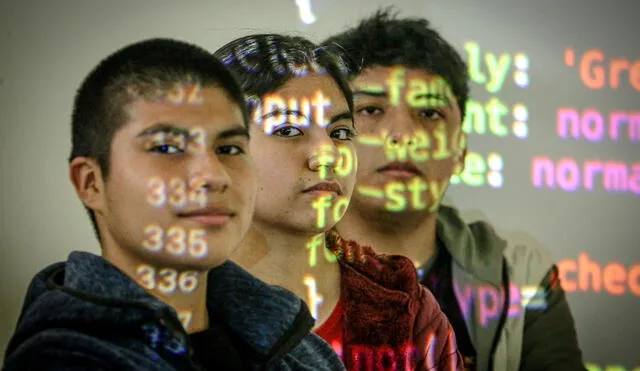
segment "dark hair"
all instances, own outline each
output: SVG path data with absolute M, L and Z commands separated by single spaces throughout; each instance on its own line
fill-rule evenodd
M 244 96 L 237 82 L 225 66 L 207 51 L 195 45 L 175 40 L 157 38 L 131 44 L 113 53 L 101 61 L 82 82 L 75 95 L 71 124 L 72 128 L 72 146 L 69 162 L 77 157 L 84 156 L 96 159 L 105 180 L 109 173 L 111 144 L 114 134 L 129 120 L 125 107 L 137 98 L 146 97 L 159 89 L 165 89 L 177 83 L 194 83 L 203 86 L 218 86 L 224 89 L 232 100 L 240 106 L 246 125 L 248 120 Z M 87 208 L 96 236 L 100 239 L 95 216 L 92 210 Z
M 464 120 L 466 103 L 469 95 L 468 74 L 467 67 L 460 55 L 453 46 L 443 39 L 440 34 L 431 27 L 427 19 L 419 18 L 409 18 L 397 19 L 397 13 L 392 13 L 392 6 L 385 9 L 380 9 L 369 18 L 361 21 L 357 26 L 327 39 L 321 44 L 342 57 L 346 63 L 351 79 L 368 67 L 377 66 L 389 67 L 395 65 L 401 65 L 411 68 L 422 68 L 433 74 L 441 76 L 450 86 L 455 96 L 461 111 L 462 120 Z
M 257 34 L 247 36 L 231 41 L 217 50 L 215 54 L 236 76 L 240 82 L 242 88 L 248 96 L 248 108 L 251 112 L 255 107 L 257 99 L 261 99 L 265 95 L 278 89 L 292 78 L 314 73 L 327 73 L 333 78 L 345 96 L 350 111 L 353 112 L 353 95 L 346 78 L 347 70 L 342 60 L 336 55 L 306 39 L 298 36 L 288 36 L 276 34 Z

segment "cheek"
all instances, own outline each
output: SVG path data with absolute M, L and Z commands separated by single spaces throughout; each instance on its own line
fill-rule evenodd
M 121 177 L 125 174 L 111 174 L 115 176 L 109 179 L 108 186 L 106 190 L 107 211 L 105 217 L 107 222 L 111 227 L 112 232 L 124 238 L 133 238 L 130 242 L 136 244 L 142 241 L 145 229 L 149 225 L 157 225 L 162 228 L 165 227 L 168 220 L 165 212 L 166 208 L 165 204 L 155 206 L 150 203 L 150 196 L 145 181 L 148 177 Z
M 262 187 L 262 183 L 267 180 L 270 173 L 272 173 L 272 165 L 270 159 L 273 155 L 261 145 L 258 143 L 252 143 L 250 149 L 253 162 L 255 170 L 256 177 L 259 187 Z
M 353 173 L 346 175 L 348 176 L 343 177 L 341 181 L 344 193 L 343 196 L 350 198 L 352 197 L 354 188 L 355 188 L 356 180 L 357 177 L 356 172 L 351 172 Z
M 385 155 L 384 154 L 382 147 L 378 146 L 369 145 L 358 143 L 355 147 L 357 158 L 357 166 L 356 172 L 359 174 L 368 172 L 372 170 L 375 164 L 375 159 L 380 157 Z
M 117 154 L 112 160 L 112 172 L 109 178 L 109 195 L 113 217 L 122 218 L 124 226 L 135 226 L 136 229 L 145 226 L 150 223 L 158 224 L 162 226 L 170 221 L 172 208 L 184 203 L 188 195 L 186 189 L 186 178 L 180 177 L 181 173 L 177 167 L 157 157 L 139 153 L 128 153 L 124 150 L 118 158 Z
M 235 165 L 232 170 L 227 170 L 232 172 L 233 183 L 239 198 L 245 203 L 250 204 L 255 198 L 255 194 L 258 184 L 258 172 L 256 168 L 255 161 L 250 157 L 246 157 L 245 161 Z
M 257 192 L 257 186 L 256 177 L 253 177 L 251 182 L 245 181 L 239 195 L 241 199 L 238 203 L 242 208 L 238 211 L 242 213 L 243 217 L 243 222 L 248 225 L 252 219 L 256 204 Z
M 279 160 L 271 154 L 271 158 L 263 157 L 256 161 L 256 173 L 255 180 L 257 188 L 257 197 L 256 202 L 260 204 L 269 203 L 267 204 L 279 203 L 282 198 L 286 196 L 286 192 L 290 189 L 296 175 L 290 170 L 290 160 Z
M 259 138 L 251 145 L 251 151 L 257 173 L 258 193 L 266 193 L 265 197 L 270 197 L 275 198 L 291 189 L 291 185 L 295 183 L 298 179 L 299 174 L 296 170 L 299 165 L 300 157 L 287 146 L 278 142 L 276 138 L 269 138 L 263 135 L 263 137 Z
M 334 169 L 339 182 L 341 183 L 343 189 L 344 195 L 350 197 L 355 183 L 359 166 L 359 160 L 356 149 L 356 143 L 349 143 L 347 144 L 341 144 L 338 148 L 338 154 L 339 158 Z
M 148 183 L 149 176 L 141 175 L 139 171 L 137 174 L 126 167 L 124 168 L 120 167 L 122 170 L 109 174 L 109 178 L 107 182 L 105 190 L 109 200 L 113 203 L 123 203 L 125 207 L 127 203 L 131 202 L 139 206 L 147 204 L 147 198 L 149 191 Z
M 277 189 L 279 181 L 281 181 L 277 175 L 277 168 L 273 165 L 273 161 L 266 161 L 266 159 L 261 159 L 260 161 L 256 161 L 256 181 L 258 188 L 259 192 L 264 191 L 270 191 L 273 189 Z

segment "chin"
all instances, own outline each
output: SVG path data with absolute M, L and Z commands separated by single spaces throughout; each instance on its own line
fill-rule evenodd
M 204 270 L 208 270 L 213 269 L 223 264 L 232 257 L 230 256 L 232 255 L 226 255 L 224 256 L 212 257 L 203 262 L 198 262 L 200 267 Z
M 148 255 L 143 259 L 148 264 L 154 265 L 159 268 L 169 268 L 181 271 L 188 271 L 192 270 L 201 271 L 205 271 L 211 269 L 220 265 L 230 258 L 232 249 L 233 248 L 221 249 L 220 246 L 226 246 L 220 243 L 216 244 L 208 243 L 208 250 L 206 254 L 195 256 L 191 255 L 186 252 L 182 254 L 178 255 L 171 254 L 167 252 L 157 255 Z
M 386 200 L 383 198 L 375 198 L 364 195 L 354 193 L 354 195 L 351 200 L 349 209 L 351 210 L 355 209 L 359 210 L 364 209 L 377 211 L 378 210 L 382 211 L 385 210 L 385 206 Z
M 314 225 L 312 226 L 308 229 L 309 233 L 315 235 L 317 234 L 329 232 L 330 230 L 334 228 L 337 223 L 334 223 L 326 225 L 324 227 L 320 228 Z
M 232 256 L 229 254 L 217 254 L 214 256 L 208 256 L 201 259 L 186 259 L 180 262 L 176 262 L 176 269 L 186 270 L 207 271 L 217 267 L 221 265 Z
M 339 220 L 334 218 L 332 205 L 322 210 L 314 210 L 314 213 L 304 217 L 304 219 L 300 218 L 305 222 L 300 225 L 301 229 L 305 230 L 312 234 L 316 234 L 326 232 L 330 230 L 337 224 Z

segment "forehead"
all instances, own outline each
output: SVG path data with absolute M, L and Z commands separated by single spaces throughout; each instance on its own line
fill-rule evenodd
M 161 122 L 175 123 L 184 126 L 199 126 L 210 132 L 214 132 L 228 129 L 229 124 L 244 125 L 242 112 L 238 104 L 230 98 L 225 89 L 218 87 L 199 87 L 195 85 L 184 85 L 178 84 L 174 87 L 166 89 L 169 95 L 173 94 L 172 98 L 164 97 L 153 99 L 149 99 L 141 97 L 135 98 L 126 108 L 128 115 L 128 122 L 133 129 L 148 127 Z M 176 93 L 173 89 L 182 89 L 182 93 Z M 175 99 L 181 94 L 185 98 L 181 100 Z
M 351 81 L 352 87 L 356 90 L 361 90 L 369 88 L 379 89 L 384 91 L 388 91 L 391 83 L 390 80 L 395 77 L 401 80 L 404 80 L 404 84 L 397 86 L 401 89 L 408 89 L 412 86 L 405 82 L 414 81 L 419 81 L 428 84 L 434 84 L 438 86 L 440 91 L 450 91 L 449 85 L 442 76 L 430 73 L 426 70 L 421 68 L 410 68 L 400 65 L 395 66 L 383 66 L 371 67 L 366 69 Z
M 447 121 L 459 124 L 462 120 L 460 107 L 449 85 L 444 78 L 439 75 L 429 73 L 427 70 L 419 68 L 409 68 L 401 66 L 382 67 L 382 66 L 367 68 L 350 82 L 354 93 L 354 100 L 356 104 L 360 102 L 366 104 L 370 98 L 386 100 L 394 105 L 407 106 L 418 108 L 427 107 L 439 107 L 448 113 Z M 430 98 L 418 103 L 420 98 Z
M 331 106 L 347 106 L 347 100 L 337 83 L 331 75 L 327 74 L 310 74 L 310 75 L 292 78 L 285 83 L 282 87 L 274 92 L 282 98 L 299 98 L 306 97 L 311 99 L 319 92 L 331 99 Z

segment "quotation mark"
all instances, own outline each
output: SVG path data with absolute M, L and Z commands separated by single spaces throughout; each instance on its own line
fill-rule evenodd
M 316 20 L 316 18 L 312 12 L 311 7 L 311 0 L 294 0 L 299 9 L 299 16 L 302 22 L 306 24 L 313 24 Z

